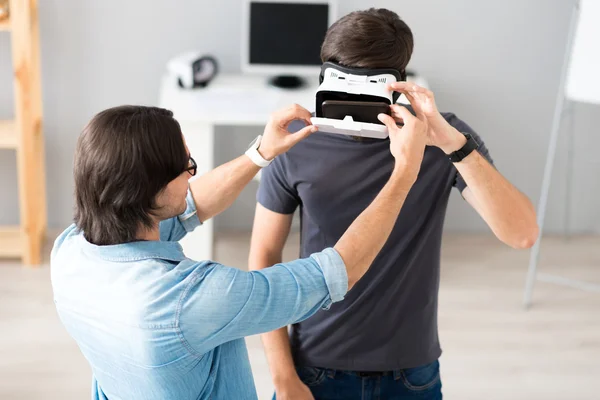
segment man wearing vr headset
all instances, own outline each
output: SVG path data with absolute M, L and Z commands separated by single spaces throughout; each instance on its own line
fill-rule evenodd
M 396 82 L 389 89 L 405 94 L 412 105 L 407 110 L 426 117 L 428 124 L 428 142 L 418 178 L 410 191 L 390 237 L 370 269 L 343 301 L 291 327 L 291 334 L 284 328 L 264 335 L 263 340 L 274 380 L 277 400 L 340 399 L 442 399 L 438 358 L 442 354 L 438 337 L 437 316 L 442 230 L 449 197 L 453 187 L 459 190 L 466 201 L 475 209 L 501 241 L 514 248 L 529 248 L 539 235 L 532 203 L 495 169 L 488 151 L 482 140 L 468 125 L 453 114 L 438 112 L 433 95 L 430 91 L 408 82 Z M 386 181 L 393 167 L 386 140 L 357 138 L 318 132 L 273 162 L 263 173 L 258 194 L 250 257 L 250 268 L 262 269 L 280 262 L 295 210 L 299 207 L 301 220 L 301 257 L 334 244 L 351 222 L 369 203 Z M 395 13 L 383 8 L 350 13 L 331 26 L 322 45 L 321 56 L 323 62 L 334 62 L 346 68 L 395 69 L 403 74 L 412 54 L 413 40 L 411 30 Z M 404 106 L 391 105 L 391 116 L 382 120 L 403 122 Z

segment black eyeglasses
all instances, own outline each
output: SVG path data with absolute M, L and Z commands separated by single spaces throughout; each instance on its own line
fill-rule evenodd
M 195 176 L 197 172 L 197 165 L 194 159 L 190 156 L 189 160 L 189 164 L 188 168 L 185 169 L 184 172 L 189 172 L 191 176 Z

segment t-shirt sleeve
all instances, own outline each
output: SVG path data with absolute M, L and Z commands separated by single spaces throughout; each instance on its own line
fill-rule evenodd
M 444 115 L 447 121 L 455 128 L 460 132 L 469 134 L 476 140 L 479 145 L 478 151 L 490 164 L 494 165 L 493 160 L 485 143 L 481 137 L 466 123 L 460 119 L 455 115 L 455 114 L 449 113 Z M 456 168 L 454 168 L 455 176 L 453 186 L 455 187 L 462 193 L 467 186 L 467 184 L 460 174 Z
M 264 207 L 274 212 L 282 214 L 293 214 L 300 203 L 299 197 L 297 192 L 289 178 L 289 171 L 286 164 L 285 155 L 281 155 L 274 160 L 271 164 L 262 171 L 261 178 L 257 195 L 257 201 Z

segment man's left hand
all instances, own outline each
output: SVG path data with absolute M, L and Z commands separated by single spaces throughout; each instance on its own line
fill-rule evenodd
M 312 125 L 310 112 L 301 106 L 295 104 L 288 107 L 272 113 L 268 123 L 265 128 L 262 141 L 258 150 L 263 158 L 270 160 L 287 151 L 296 144 L 318 130 L 317 127 Z M 288 127 L 293 120 L 300 120 L 305 122 L 306 126 L 302 129 L 294 133 L 288 132 Z
M 433 92 L 427 89 L 410 82 L 406 82 L 402 81 L 393 83 L 388 85 L 388 89 L 402 93 L 406 96 L 415 112 L 426 117 L 428 124 L 428 145 L 438 147 L 447 154 L 449 154 L 463 147 L 466 142 L 465 136 L 449 124 L 439 112 L 436 105 Z M 402 118 L 398 111 L 401 106 L 398 103 L 391 106 L 392 115 L 397 121 L 402 122 Z

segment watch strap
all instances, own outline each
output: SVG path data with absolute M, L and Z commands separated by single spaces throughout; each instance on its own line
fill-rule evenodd
M 474 151 L 478 149 L 479 145 L 472 135 L 465 133 L 463 133 L 467 140 L 464 146 L 460 149 L 448 155 L 452 163 L 456 163 L 460 162 Z
M 249 157 L 253 163 L 262 168 L 269 166 L 273 160 L 268 160 L 264 159 L 258 151 L 262 137 L 263 136 L 259 135 L 250 147 L 245 153 Z

